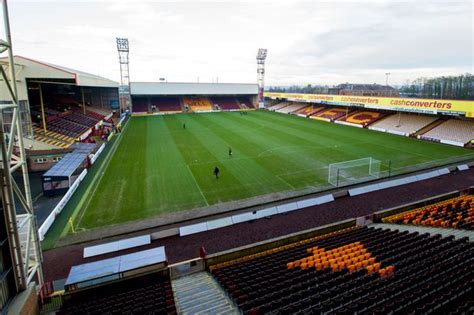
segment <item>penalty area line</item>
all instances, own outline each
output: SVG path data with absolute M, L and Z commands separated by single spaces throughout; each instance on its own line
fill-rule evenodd
M 192 178 L 193 178 L 194 182 L 196 185 L 200 193 L 206 204 L 206 206 L 209 206 L 209 204 L 200 187 L 189 166 L 187 163 L 187 168 L 190 173 Z

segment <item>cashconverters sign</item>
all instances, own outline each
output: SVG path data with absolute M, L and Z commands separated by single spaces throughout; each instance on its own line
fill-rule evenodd
M 265 92 L 265 97 L 273 99 L 282 99 L 301 102 L 318 103 L 343 106 L 359 106 L 367 108 L 372 108 L 399 111 L 416 112 L 418 113 L 433 114 L 464 115 L 467 117 L 474 117 L 474 101 L 454 100 L 430 99 L 400 98 L 378 97 L 353 96 L 337 95 L 307 94 L 281 93 Z

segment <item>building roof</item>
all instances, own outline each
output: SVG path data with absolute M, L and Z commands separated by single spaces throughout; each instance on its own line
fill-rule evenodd
M 385 85 L 375 84 L 354 84 L 346 83 L 344 84 L 340 84 L 336 86 L 337 89 L 346 90 L 362 90 L 366 91 L 369 90 L 373 91 L 388 90 L 395 90 L 393 87 Z
M 105 87 L 110 87 L 117 88 L 119 84 L 112 80 L 106 78 L 81 71 L 49 63 L 36 60 L 21 56 L 14 56 L 14 60 L 15 66 L 19 68 L 17 79 L 21 80 L 22 78 L 27 79 L 60 79 L 62 80 L 67 79 L 72 80 L 72 83 L 78 86 Z M 0 58 L 0 63 L 5 63 L 8 57 Z
M 94 149 L 96 146 L 96 144 L 82 143 L 77 143 L 70 146 L 75 148 L 73 152 L 65 155 L 65 156 L 43 175 L 43 177 L 70 177 L 81 165 L 87 157 Z
M 130 85 L 132 95 L 256 95 L 258 90 L 258 85 L 252 83 L 248 84 L 242 83 L 197 83 L 153 82 L 131 82 Z

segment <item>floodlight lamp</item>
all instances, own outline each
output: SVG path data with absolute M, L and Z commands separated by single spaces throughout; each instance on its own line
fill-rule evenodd
M 129 49 L 129 43 L 127 38 L 116 38 L 117 43 L 117 47 L 119 51 L 128 51 Z
M 261 60 L 265 60 L 267 55 L 267 49 L 261 48 L 259 48 L 258 52 L 257 59 Z

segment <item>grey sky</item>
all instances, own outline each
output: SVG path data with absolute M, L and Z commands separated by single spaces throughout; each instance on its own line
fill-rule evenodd
M 440 1 L 434 0 L 398 1 L 394 0 L 338 1 L 142 1 L 35 1 L 9 0 L 9 6 L 15 54 L 50 62 L 108 77 L 115 80 L 119 80 L 118 59 L 115 44 L 115 36 L 128 37 L 130 41 L 130 69 L 132 81 L 155 81 L 164 76 L 170 81 L 209 81 L 218 76 L 220 82 L 256 82 L 255 54 L 260 46 L 268 49 L 266 85 L 311 84 L 333 84 L 346 82 L 385 83 L 385 72 L 391 72 L 390 83 L 397 84 L 422 76 L 433 76 L 474 72 L 473 21 L 474 1 Z

